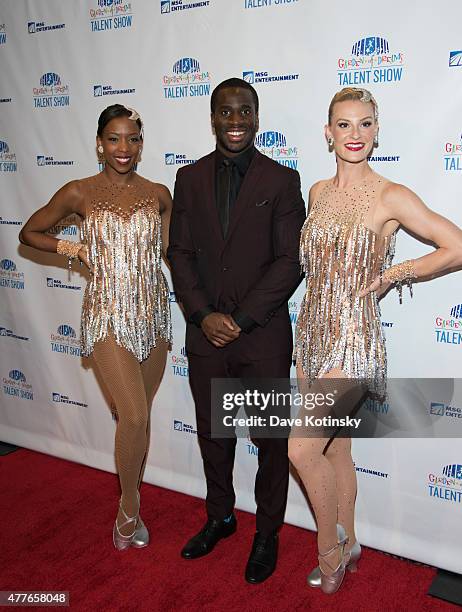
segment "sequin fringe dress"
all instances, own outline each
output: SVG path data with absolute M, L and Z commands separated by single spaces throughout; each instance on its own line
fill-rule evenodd
M 359 293 L 371 283 L 391 263 L 394 253 L 396 233 L 381 237 L 366 226 L 366 221 L 373 212 L 377 197 L 386 181 L 374 173 L 373 176 L 344 190 L 335 188 L 332 180 L 326 182 L 313 205 L 302 229 L 300 247 L 300 261 L 306 276 L 306 290 L 296 325 L 295 358 L 298 366 L 302 368 L 304 375 L 310 382 L 335 368 L 341 369 L 348 378 L 358 379 L 365 383 L 373 395 L 384 397 L 386 389 L 386 348 L 381 324 L 379 307 L 375 292 L 359 298 Z
M 140 362 L 146 359 L 159 337 L 171 342 L 171 323 L 168 286 L 161 269 L 161 221 L 158 201 L 152 183 L 143 178 L 141 184 L 119 185 L 107 183 L 102 174 L 81 181 L 87 204 L 87 213 L 81 227 L 81 240 L 87 245 L 89 262 L 92 270 L 91 277 L 86 287 L 82 306 L 81 327 L 82 355 L 90 355 L 96 342 L 104 339 L 110 329 L 119 345 L 132 352 Z

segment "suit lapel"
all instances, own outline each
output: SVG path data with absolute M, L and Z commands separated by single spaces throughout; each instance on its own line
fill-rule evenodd
M 223 246 L 224 242 L 216 204 L 215 189 L 215 153 L 213 153 L 208 157 L 204 171 L 203 178 L 204 183 L 203 187 L 204 201 L 205 204 L 207 217 L 210 221 L 210 226 L 214 235 L 221 246 Z
M 239 192 L 237 200 L 233 208 L 230 212 L 230 224 L 226 239 L 226 243 L 230 239 L 238 223 L 241 216 L 251 199 L 260 178 L 263 167 L 263 158 L 262 154 L 256 151 L 245 177 L 243 183 Z

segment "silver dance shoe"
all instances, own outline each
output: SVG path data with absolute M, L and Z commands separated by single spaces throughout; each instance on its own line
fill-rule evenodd
M 134 517 L 128 517 L 124 510 L 120 501 L 119 507 L 125 520 L 119 527 L 116 519 L 113 529 L 113 541 L 114 545 L 117 550 L 125 550 L 131 546 L 136 533 L 136 526 L 138 522 L 139 517 L 139 513 Z M 120 529 L 129 524 L 133 522 L 133 533 L 129 535 L 125 535 L 120 533 Z
M 149 544 L 149 532 L 140 516 L 138 522 L 131 544 L 134 548 L 143 548 Z
M 357 571 L 357 563 L 361 556 L 361 546 L 357 540 L 349 552 L 345 554 L 346 560 L 346 568 L 349 572 L 353 573 Z M 321 585 L 321 575 L 319 567 L 317 565 L 307 577 L 307 581 L 308 585 L 315 588 L 319 588 Z M 345 537 L 345 531 L 341 525 L 337 524 L 337 538 L 339 542 Z
M 320 566 L 320 574 L 321 580 L 320 589 L 326 594 L 332 594 L 338 591 L 343 581 L 345 573 L 347 558 L 344 552 L 344 548 L 348 541 L 348 537 L 346 536 L 330 549 L 323 553 L 319 553 L 318 558 L 320 560 L 324 559 L 325 563 L 333 573 L 325 574 Z M 332 567 L 326 558 L 339 548 L 340 550 L 340 560 L 336 568 Z

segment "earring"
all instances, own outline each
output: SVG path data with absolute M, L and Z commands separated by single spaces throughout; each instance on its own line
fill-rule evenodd
M 374 146 L 378 147 L 377 146 L 379 145 L 378 134 L 377 132 L 374 137 Z
M 98 145 L 97 149 L 98 153 L 102 154 L 104 151 L 104 150 L 102 145 Z
M 140 149 L 139 152 L 137 162 L 141 162 L 142 160 L 142 149 Z
M 334 145 L 334 141 L 333 137 L 329 137 L 327 140 L 327 142 L 330 148 L 331 147 Z

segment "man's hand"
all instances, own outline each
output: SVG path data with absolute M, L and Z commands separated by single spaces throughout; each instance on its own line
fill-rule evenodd
M 201 327 L 204 334 L 207 338 L 215 347 L 220 348 L 237 339 L 241 331 L 230 315 L 223 314 L 223 313 L 214 312 L 209 314 L 202 320 Z

